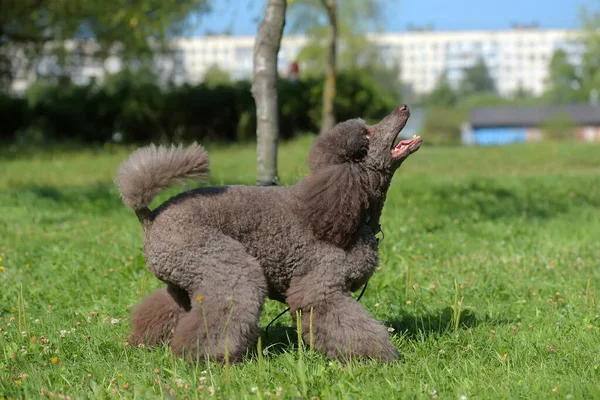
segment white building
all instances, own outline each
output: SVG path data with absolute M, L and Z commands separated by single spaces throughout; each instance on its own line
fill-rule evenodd
M 399 33 L 370 34 L 369 39 L 379 47 L 383 60 L 390 65 L 400 65 L 400 79 L 419 95 L 433 90 L 444 70 L 452 85 L 458 85 L 466 67 L 472 66 L 480 57 L 484 59 L 501 95 L 511 95 L 521 88 L 536 94 L 543 93 L 549 62 L 555 50 L 562 49 L 568 54 L 570 62 L 577 66 L 581 64 L 583 46 L 576 40 L 577 31 L 541 29 L 525 27 L 494 31 L 446 31 L 416 30 Z M 204 37 L 178 38 L 174 42 L 174 55 L 156 61 L 171 72 L 176 82 L 200 83 L 205 73 L 213 64 L 229 72 L 234 79 L 247 79 L 251 77 L 254 36 L 208 36 Z M 295 61 L 306 40 L 304 36 L 284 36 L 279 55 L 279 68 L 282 73 L 286 72 L 290 62 Z M 84 83 L 92 77 L 101 78 L 104 71 L 113 72 L 119 69 L 119 63 L 113 59 L 105 62 L 104 67 L 97 65 L 82 65 L 74 75 L 74 82 Z M 20 92 L 36 77 L 34 72 L 15 81 L 12 88 Z M 47 63 L 41 62 L 45 69 L 49 68 Z

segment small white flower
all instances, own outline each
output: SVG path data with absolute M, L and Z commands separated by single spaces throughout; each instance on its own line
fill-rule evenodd
M 202 384 L 206 382 L 207 380 L 207 378 L 203 376 L 199 378 L 199 382 Z
M 463 394 L 464 395 L 460 395 L 459 397 L 459 400 L 468 400 L 468 397 L 467 396 Z
M 252 393 L 256 393 L 258 391 L 258 387 L 252 387 L 251 390 Z
M 34 323 L 39 324 L 41 322 L 40 319 L 36 319 L 35 318 Z
M 120 320 L 116 318 L 112 318 L 110 322 L 112 323 L 110 324 L 117 324 L 121 321 Z
M 63 338 L 66 336 L 67 332 L 66 330 L 61 330 L 60 333 L 60 337 L 64 337 Z
M 206 374 L 207 372 L 208 371 L 205 370 L 201 371 L 201 374 Z

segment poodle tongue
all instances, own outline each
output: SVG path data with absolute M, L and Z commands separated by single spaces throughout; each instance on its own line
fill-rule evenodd
M 406 139 L 408 140 L 403 140 L 397 143 L 398 144 L 394 147 L 397 149 L 402 148 L 400 147 L 405 146 L 411 144 L 413 141 L 413 139 Z

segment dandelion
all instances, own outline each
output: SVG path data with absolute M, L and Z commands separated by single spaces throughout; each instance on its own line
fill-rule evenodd
M 58 363 L 58 359 L 55 355 L 55 357 L 53 357 L 50 359 L 51 363 L 56 364 Z
M 4 270 L 4 266 L 0 266 L 0 271 L 3 271 Z
M 30 268 L 30 264 L 25 264 L 25 266 L 28 270 Z
M 203 298 L 201 295 L 197 295 L 199 296 L 196 296 L 196 300 L 199 302 L 201 302 Z

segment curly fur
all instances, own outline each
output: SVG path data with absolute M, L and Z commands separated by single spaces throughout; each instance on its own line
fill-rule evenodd
M 257 338 L 259 318 L 264 300 L 268 297 L 288 304 L 293 311 L 313 312 L 313 330 L 315 347 L 331 357 L 359 356 L 391 361 L 398 356 L 384 326 L 373 319 L 349 294 L 367 281 L 379 263 L 376 233 L 386 193 L 394 172 L 406 158 L 420 147 L 420 139 L 412 141 L 397 158 L 391 156 L 394 139 L 408 119 L 408 109 L 402 105 L 376 125 L 369 126 L 360 118 L 343 122 L 315 140 L 308 161 L 312 174 L 293 186 L 277 187 L 224 186 L 201 188 L 185 192 L 173 197 L 151 212 L 147 207 L 152 197 L 169 184 L 185 177 L 204 178 L 208 173 L 208 159 L 204 150 L 196 145 L 186 148 L 147 147 L 134 152 L 118 171 L 117 184 L 125 203 L 135 210 L 144 227 L 144 252 L 149 270 L 168 285 L 144 299 L 133 311 L 131 342 L 152 345 L 169 342 L 174 352 L 193 359 L 209 357 L 222 360 L 228 350 L 231 361 L 240 361 Z M 307 324 L 302 331 L 309 335 Z

